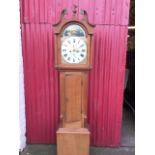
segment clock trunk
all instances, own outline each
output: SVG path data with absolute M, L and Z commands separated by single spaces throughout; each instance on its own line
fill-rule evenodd
M 61 117 L 62 127 L 71 128 L 84 128 L 87 116 L 87 102 L 88 94 L 87 96 L 88 82 L 88 72 L 76 71 L 61 71 L 60 74 L 60 97 Z

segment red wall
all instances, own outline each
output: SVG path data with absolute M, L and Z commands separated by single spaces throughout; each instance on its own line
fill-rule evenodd
M 22 40 L 23 50 L 25 85 L 26 115 L 27 143 L 38 143 L 55 144 L 55 135 L 58 124 L 58 113 L 59 109 L 58 92 L 58 77 L 57 72 L 54 68 L 54 44 L 52 26 L 59 18 L 60 13 L 63 8 L 67 8 L 69 12 L 67 18 L 71 16 L 71 8 L 73 4 L 77 4 L 79 10 L 83 9 L 87 10 L 89 16 L 89 20 L 96 25 L 95 32 L 95 38 L 94 57 L 93 68 L 90 74 L 89 101 L 89 121 L 91 129 L 91 135 L 92 145 L 103 146 L 119 146 L 121 138 L 122 108 L 124 79 L 126 55 L 127 31 L 129 8 L 129 0 L 50 0 L 20 0 L 21 8 L 21 20 Z M 81 18 L 80 13 L 78 18 Z

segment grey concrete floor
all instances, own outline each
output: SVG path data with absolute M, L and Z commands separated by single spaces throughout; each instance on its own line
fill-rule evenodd
M 117 148 L 101 147 L 91 147 L 90 151 L 90 155 L 135 155 L 135 127 L 134 116 L 128 109 L 124 108 L 123 116 L 123 120 L 122 137 L 122 142 L 121 146 Z M 22 151 L 21 155 L 56 155 L 56 146 L 54 145 L 42 145 L 34 144 L 32 145 L 27 145 L 23 152 Z

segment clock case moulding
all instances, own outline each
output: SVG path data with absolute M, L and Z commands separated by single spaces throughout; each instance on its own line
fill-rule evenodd
M 60 70 L 67 69 L 83 69 L 88 70 L 92 68 L 92 59 L 93 39 L 94 29 L 95 25 L 94 25 L 90 23 L 89 24 L 87 12 L 85 10 L 81 10 L 81 14 L 84 16 L 82 20 L 76 19 L 78 18 L 74 15 L 71 19 L 67 19 L 64 17 L 66 14 L 66 10 L 64 10 L 61 12 L 61 16 L 59 21 L 55 24 L 53 24 L 54 36 L 55 44 L 55 67 Z M 83 28 L 86 34 L 87 46 L 87 56 L 86 63 L 84 64 L 70 64 L 62 63 L 61 60 L 61 36 L 64 31 L 65 28 L 71 24 L 77 24 Z

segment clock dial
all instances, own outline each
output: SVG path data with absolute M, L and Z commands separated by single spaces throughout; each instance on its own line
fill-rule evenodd
M 85 41 L 79 37 L 70 37 L 66 39 L 62 42 L 61 48 L 61 52 L 62 58 L 63 58 L 65 62 L 69 63 L 76 64 L 80 63 L 86 59 L 87 53 L 87 46 Z

